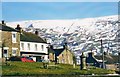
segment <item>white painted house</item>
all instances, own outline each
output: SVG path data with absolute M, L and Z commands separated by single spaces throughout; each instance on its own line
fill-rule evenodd
M 34 61 L 48 60 L 48 47 L 47 49 L 48 45 L 42 38 L 41 38 L 35 34 L 26 32 L 23 32 L 20 36 L 20 52 L 21 56 L 27 56 L 32 57 Z

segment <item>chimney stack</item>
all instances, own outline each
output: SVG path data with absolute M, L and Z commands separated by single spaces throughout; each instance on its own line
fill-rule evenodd
M 38 35 L 38 31 L 36 29 L 35 34 Z
M 18 27 L 14 28 L 22 34 L 23 31 L 19 24 L 17 24 L 17 26 Z
M 2 20 L 2 24 L 5 24 L 4 20 Z
M 53 49 L 53 45 L 50 45 L 50 48 Z
M 65 41 L 65 44 L 63 46 L 64 49 L 67 49 L 67 43 Z
M 90 57 L 94 57 L 94 52 L 89 52 L 88 55 Z

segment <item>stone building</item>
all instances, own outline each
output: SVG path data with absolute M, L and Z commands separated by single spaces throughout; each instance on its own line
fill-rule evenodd
M 103 68 L 103 62 L 102 64 L 103 60 L 100 60 L 95 57 L 93 52 L 89 52 L 91 53 L 88 53 L 88 57 L 86 58 L 86 62 L 89 66 L 90 65 L 97 67 Z M 106 62 L 105 60 L 104 63 Z
M 1 53 L 0 58 L 4 57 L 8 58 L 12 56 L 20 56 L 20 33 L 16 30 L 12 28 L 7 26 L 4 22 L 3 20 L 1 25 L 0 23 L 0 55 Z
M 54 53 L 53 49 L 51 45 L 48 49 L 49 57 L 50 62 L 55 62 L 55 51 Z
M 63 47 L 64 48 L 58 49 L 53 49 L 55 48 L 51 49 L 54 51 L 55 57 L 55 61 L 56 63 L 69 64 L 73 64 L 73 57 L 74 55 L 68 48 L 66 43 Z

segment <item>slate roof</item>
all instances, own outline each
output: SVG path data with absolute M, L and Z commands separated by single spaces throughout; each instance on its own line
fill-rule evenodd
M 43 43 L 47 43 L 47 42 L 35 34 L 28 32 L 23 32 L 20 36 L 20 41 L 32 42 Z
M 88 53 L 88 57 L 86 58 L 86 62 L 89 63 L 94 63 L 94 62 L 98 63 L 97 59 L 95 58 L 97 57 L 94 57 L 93 53 Z
M 64 50 L 64 48 L 60 49 L 53 49 L 53 50 L 55 54 L 55 56 L 59 56 Z
M 4 31 L 8 31 L 13 32 L 11 31 L 16 32 L 18 31 L 14 29 L 5 25 L 6 24 L 0 24 L 0 30 Z
M 107 64 L 111 64 L 118 63 L 119 59 L 119 56 L 113 55 L 112 54 L 109 58 L 109 56 L 105 56 L 104 59 L 105 59 Z M 96 56 L 94 57 L 100 60 L 102 60 L 102 56 Z
M 53 49 L 49 48 L 48 49 L 48 53 L 55 53 Z
M 118 61 L 120 57 L 116 55 L 106 55 L 104 56 L 104 60 L 106 64 L 111 64 L 118 63 Z M 95 56 L 93 55 L 92 57 L 92 53 L 87 54 L 89 55 L 86 59 L 87 62 L 90 63 L 97 62 L 98 60 L 102 60 L 103 58 L 102 56 Z

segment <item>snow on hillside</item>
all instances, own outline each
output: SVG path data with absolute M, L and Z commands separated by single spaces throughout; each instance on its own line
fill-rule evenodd
M 115 16 L 110 16 L 95 18 L 90 18 L 80 19 L 66 20 L 36 20 L 22 21 L 18 22 L 20 21 L 16 22 L 8 22 L 7 25 L 12 27 L 15 28 L 17 24 L 19 24 L 24 28 L 28 27 L 30 24 L 33 24 L 34 28 L 44 28 L 51 29 L 49 28 L 56 29 L 56 31 L 61 30 L 62 32 L 64 28 L 69 28 L 70 28 L 69 32 L 73 32 L 73 30 L 77 28 L 79 26 L 80 26 L 88 30 L 88 29 L 92 30 L 96 27 L 92 26 L 94 25 L 96 21 L 98 21 L 103 20 L 101 21 L 109 20 L 107 21 L 112 20 L 117 20 L 117 15 L 113 15 Z M 70 25 L 74 24 L 73 25 L 73 26 Z M 66 29 L 66 30 L 64 32 L 68 30 Z
M 103 41 L 103 43 L 104 51 L 108 53 L 116 55 L 118 51 L 116 41 L 115 43 L 116 36 L 117 38 L 118 25 L 119 21 L 118 20 L 118 16 L 116 15 L 112 15 L 114 16 L 109 16 L 93 18 L 78 19 L 64 20 L 32 20 L 26 21 L 12 22 L 8 22 L 7 25 L 12 27 L 15 28 L 17 24 L 21 24 L 19 25 L 26 31 L 31 32 L 35 32 L 35 30 L 39 31 L 39 36 L 43 37 L 41 38 L 46 38 L 49 42 L 57 48 L 62 46 L 65 43 L 63 42 L 67 42 L 70 50 L 71 50 L 77 55 L 84 51 L 85 52 L 90 51 L 92 47 L 92 50 L 96 51 L 96 54 L 100 55 L 101 54 L 100 47 L 100 41 L 98 40 L 102 39 Z M 32 27 L 29 26 L 33 25 L 32 26 Z

